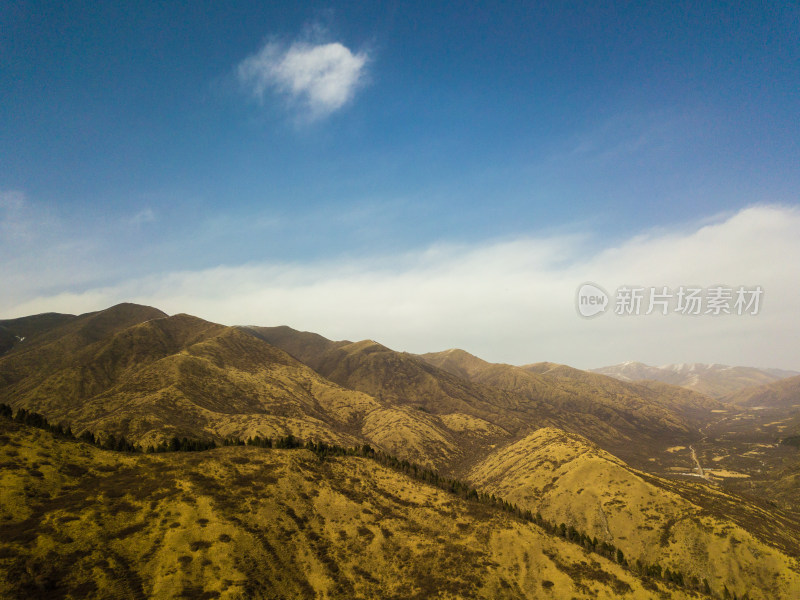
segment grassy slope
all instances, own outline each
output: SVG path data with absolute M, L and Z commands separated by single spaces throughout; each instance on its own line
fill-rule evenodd
M 673 589 L 645 589 L 641 581 L 618 565 L 485 506 L 463 501 L 364 459 L 351 457 L 320 460 L 308 452 L 235 447 L 194 454 L 123 455 L 64 440 L 2 419 L 0 425 L 0 596 L 11 598 L 174 598 L 494 598 L 685 598 L 687 593 Z
M 631 421 L 622 427 L 627 434 L 629 425 L 642 426 L 650 430 L 682 432 L 696 422 L 704 420 L 712 410 L 722 407 L 720 403 L 700 394 L 670 385 L 647 381 L 645 385 L 622 382 L 610 377 L 553 363 L 537 363 L 520 367 L 486 362 L 461 350 L 451 350 L 422 355 L 423 359 L 448 371 L 473 381 L 523 394 L 527 397 L 540 399 L 573 412 L 615 417 L 622 421 Z
M 564 522 L 621 548 L 629 558 L 638 557 L 709 581 L 713 589 L 720 591 L 725 583 L 742 593 L 747 591 L 751 598 L 800 598 L 800 563 L 790 555 L 797 556 L 800 524 L 785 515 L 779 518 L 776 511 L 768 512 L 721 491 L 704 485 L 666 481 L 631 469 L 619 460 L 577 436 L 553 429 L 543 429 L 518 442 L 498 450 L 473 468 L 467 478 L 473 484 L 557 522 Z
M 358 342 L 332 342 L 314 334 L 296 331 L 286 327 L 270 328 L 250 328 L 261 338 L 285 350 L 327 378 L 341 385 L 387 399 L 396 404 L 411 405 L 433 414 L 467 414 L 483 420 L 491 418 L 496 426 L 501 427 L 507 432 L 514 432 L 526 428 L 532 414 L 513 414 L 515 410 L 521 408 L 519 398 L 507 392 L 474 384 L 425 362 L 415 355 L 397 352 L 370 340 Z
M 259 426 L 262 433 L 273 434 L 291 429 L 298 434 L 313 432 L 320 435 L 331 428 L 322 420 L 334 413 L 333 422 L 348 420 L 349 413 L 375 404 L 368 396 L 342 390 L 280 351 L 240 331 L 179 314 L 97 332 L 88 338 L 73 331 L 55 331 L 44 342 L 14 351 L 0 361 L 5 384 L 0 389 L 4 401 L 46 414 L 51 421 L 67 421 L 78 429 L 120 433 L 147 443 L 173 434 L 198 436 L 225 435 L 246 435 Z
M 470 382 L 430 365 L 413 355 L 395 352 L 375 342 L 332 342 L 315 334 L 295 331 L 286 327 L 270 328 L 249 328 L 256 336 L 280 347 L 310 366 L 326 378 L 350 389 L 362 391 L 393 407 L 411 409 L 428 423 L 428 432 L 417 431 L 399 421 L 400 430 L 383 426 L 384 435 L 389 439 L 397 439 L 393 452 L 403 453 L 402 437 L 424 447 L 420 454 L 427 453 L 438 469 L 448 472 L 457 471 L 496 444 L 505 442 L 536 427 L 554 424 L 547 415 L 537 410 L 537 404 L 520 399 L 516 394 Z M 437 451 L 437 446 L 445 449 L 443 454 Z

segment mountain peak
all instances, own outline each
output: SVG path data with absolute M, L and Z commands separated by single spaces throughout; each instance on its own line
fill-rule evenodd
M 444 351 L 423 354 L 418 356 L 430 364 L 462 377 L 468 377 L 471 373 L 484 368 L 490 364 L 485 361 L 475 356 L 464 350 L 456 348 L 452 348 Z

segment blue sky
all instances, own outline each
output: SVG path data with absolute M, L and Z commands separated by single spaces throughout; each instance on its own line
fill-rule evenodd
M 0 9 L 0 212 L 5 279 L 16 283 L 0 302 L 2 312 L 12 317 L 33 310 L 88 311 L 152 282 L 223 269 L 298 269 L 311 279 L 322 265 L 400 277 L 418 257 L 504 247 L 522 240 L 567 243 L 568 250 L 549 260 L 549 272 L 562 272 L 585 256 L 624 246 L 639 236 L 662 239 L 693 235 L 709 221 L 728 223 L 750 207 L 768 206 L 795 218 L 800 180 L 800 7 L 788 2 L 511 3 L 476 5 L 461 3 L 163 3 L 15 2 Z M 298 316 L 266 301 L 262 314 L 207 307 L 204 316 L 226 322 L 276 324 L 273 319 L 294 319 L 291 325 L 355 338 L 365 327 L 343 306 L 317 324 L 317 306 Z M 487 345 L 484 354 L 522 362 L 525 348 L 508 355 Z M 148 300 L 170 304 L 161 287 L 151 283 Z M 444 343 L 451 330 L 419 339 L 421 343 Z M 637 349 L 621 342 L 620 358 L 640 358 Z M 467 340 L 480 353 L 482 336 Z M 546 347 L 527 350 L 545 360 Z M 701 358 L 715 362 L 711 345 Z M 218 289 L 189 297 L 220 296 Z M 244 293 L 231 286 L 228 297 Z

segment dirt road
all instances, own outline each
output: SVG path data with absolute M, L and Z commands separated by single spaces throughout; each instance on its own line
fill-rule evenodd
M 709 480 L 704 471 L 698 459 L 695 449 L 690 445 L 691 454 L 692 452 L 692 457 L 696 465 L 696 469 L 699 476 L 707 480 Z

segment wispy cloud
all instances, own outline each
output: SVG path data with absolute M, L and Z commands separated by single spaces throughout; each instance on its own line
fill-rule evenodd
M 0 191 L 0 239 L 6 242 L 11 241 L 18 244 L 21 240 L 27 239 L 31 235 L 29 219 L 27 217 L 28 209 L 24 194 L 22 192 L 14 190 Z
M 438 245 L 400 256 L 366 259 L 242 265 L 156 275 L 77 293 L 40 294 L 0 307 L 8 316 L 47 311 L 80 312 L 99 309 L 124 300 L 150 304 L 171 313 L 186 312 L 228 324 L 289 325 L 337 339 L 373 338 L 396 349 L 421 352 L 458 346 L 491 360 L 521 363 L 547 359 L 586 368 L 635 359 L 654 364 L 681 362 L 711 362 L 792 368 L 800 367 L 797 282 L 800 278 L 800 264 L 787 258 L 800 255 L 800 210 L 778 206 L 756 206 L 714 220 L 688 224 L 677 230 L 643 232 L 621 243 L 607 244 L 590 236 L 531 237 L 473 245 Z M 755 316 L 691 317 L 677 314 L 622 317 L 610 313 L 588 321 L 577 316 L 574 303 L 577 287 L 586 280 L 596 282 L 612 292 L 622 285 L 661 286 L 762 285 L 764 294 L 761 313 Z
M 266 94 L 272 90 L 287 95 L 292 102 L 302 107 L 312 119 L 324 117 L 342 108 L 351 100 L 364 79 L 368 57 L 365 52 L 354 52 L 339 42 L 316 44 L 304 42 L 295 42 L 288 46 L 274 42 L 268 42 L 257 53 L 248 57 L 237 66 L 238 79 L 259 101 L 263 101 Z
M 152 209 L 148 207 L 143 209 L 131 217 L 128 221 L 131 225 L 136 226 L 140 226 L 144 224 L 154 222 L 156 219 L 156 214 Z

